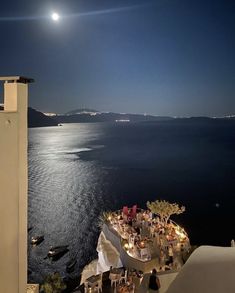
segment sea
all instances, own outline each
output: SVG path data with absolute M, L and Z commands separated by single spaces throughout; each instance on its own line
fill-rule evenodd
M 79 275 L 83 267 L 97 257 L 96 246 L 100 230 L 100 215 L 105 211 L 121 210 L 124 205 L 131 207 L 135 204 L 141 208 L 146 208 L 146 203 L 160 198 L 186 206 L 185 213 L 172 218 L 184 227 L 193 245 L 212 245 L 229 246 L 231 239 L 235 238 L 235 120 L 179 119 L 172 121 L 133 123 L 94 123 L 66 124 L 56 127 L 29 128 L 29 145 L 28 149 L 29 179 L 28 225 L 32 228 L 28 234 L 28 282 L 42 282 L 46 275 L 56 271 L 60 272 L 63 277 L 68 277 L 65 264 L 72 258 L 77 258 L 77 263 L 71 277 Z M 55 262 L 46 258 L 49 247 L 69 244 L 69 252 Z M 44 235 L 45 240 L 34 248 L 30 243 L 31 236 Z

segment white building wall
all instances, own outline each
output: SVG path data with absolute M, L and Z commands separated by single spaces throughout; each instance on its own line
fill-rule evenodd
M 25 293 L 27 284 L 27 188 L 27 116 L 27 84 L 14 82 L 14 83 L 4 83 L 4 111 L 0 111 L 0 293 Z

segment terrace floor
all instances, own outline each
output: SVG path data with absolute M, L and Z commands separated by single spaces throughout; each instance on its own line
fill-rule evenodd
M 166 292 L 166 291 L 171 283 L 175 278 L 178 273 L 178 271 L 166 271 L 158 274 L 158 276 L 160 280 L 161 287 L 161 291 L 162 293 Z M 116 289 L 111 287 L 111 283 L 109 279 L 109 271 L 104 273 L 103 274 L 103 282 L 102 293 L 118 293 Z M 146 293 L 147 289 L 146 290 L 149 279 L 150 274 L 148 273 L 143 276 L 143 277 L 140 284 L 135 287 L 135 293 Z M 72 292 L 76 293 L 84 293 L 84 286 L 82 285 L 78 287 L 76 287 L 78 288 Z M 93 292 L 97 292 L 97 290 L 95 291 L 90 291 Z
M 109 272 L 110 274 L 109 270 L 108 272 L 103 273 L 103 282 L 102 293 L 115 293 L 117 292 L 116 288 L 112 287 L 111 286 L 111 281 L 109 279 Z M 84 285 L 80 285 L 75 291 L 72 292 L 77 293 L 81 293 L 85 292 L 84 287 Z M 90 291 L 93 292 L 99 292 L 96 290 L 97 291 L 93 290 L 95 291 Z

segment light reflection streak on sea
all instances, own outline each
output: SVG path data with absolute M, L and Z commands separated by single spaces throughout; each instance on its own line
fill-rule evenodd
M 48 273 L 54 271 L 58 271 L 64 274 L 65 268 L 65 263 L 72 257 L 76 255 L 81 267 L 94 256 L 94 245 L 97 235 L 97 220 L 101 211 L 105 205 L 105 199 L 102 195 L 102 191 L 104 183 L 105 172 L 96 161 L 83 161 L 78 158 L 81 151 L 90 151 L 92 148 L 92 144 L 98 137 L 102 136 L 102 127 L 95 125 L 78 124 L 70 125 L 72 124 L 61 127 L 56 127 L 29 129 L 29 226 L 33 227 L 29 234 L 29 238 L 38 235 L 45 235 L 45 241 L 37 247 L 33 248 L 29 245 L 29 269 L 33 272 L 30 276 L 30 280 L 40 280 Z M 69 244 L 69 253 L 56 262 L 52 262 L 48 259 L 44 260 L 50 246 L 64 245 Z M 79 272 L 79 267 L 76 267 L 75 274 Z

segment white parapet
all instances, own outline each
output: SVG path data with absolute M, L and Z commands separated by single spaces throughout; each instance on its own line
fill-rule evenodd
M 235 272 L 235 252 L 234 247 L 223 247 L 205 246 L 201 246 L 195 250 L 189 258 L 175 279 L 171 284 L 166 293 L 199 293 L 197 292 L 204 293 L 235 293 L 235 284 L 234 280 Z
M 28 83 L 33 80 L 16 76 L 13 77 L 0 77 L 0 80 L 5 81 L 4 86 L 4 110 L 0 112 L 0 187 L 0 224 L 1 230 L 0 253 L 0 293 L 25 293 L 27 286 L 27 198 L 28 188 L 27 147 L 28 143 L 27 132 Z

